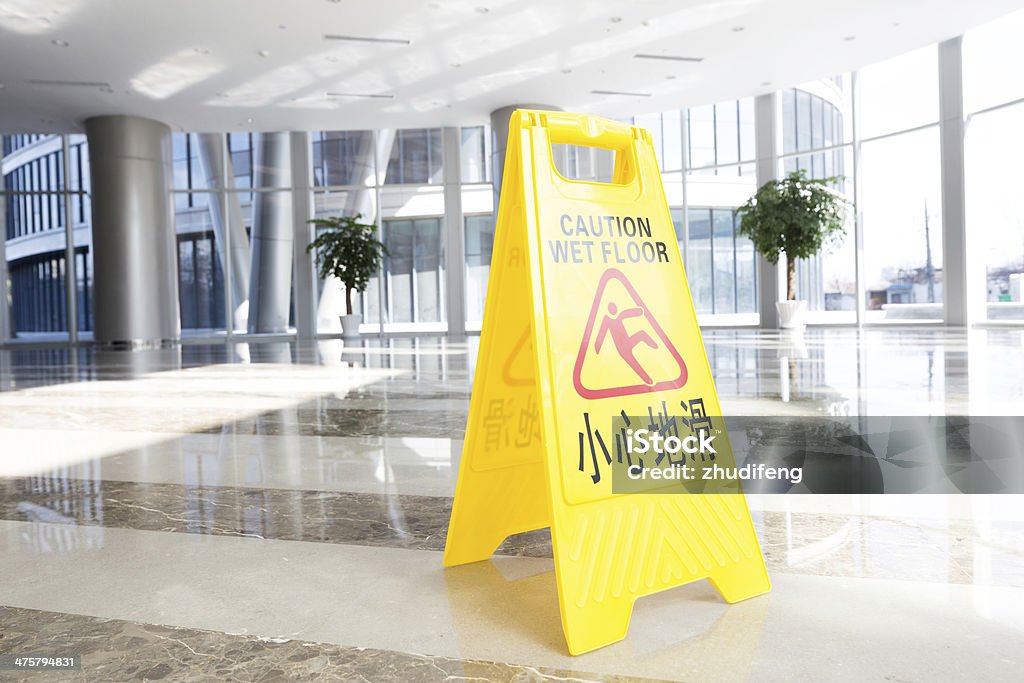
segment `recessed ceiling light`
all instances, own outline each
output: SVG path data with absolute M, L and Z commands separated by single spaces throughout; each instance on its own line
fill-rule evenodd
M 562 69 L 561 72 L 563 74 L 570 74 L 572 73 L 572 69 L 568 68 L 564 68 L 566 69 Z
M 198 54 L 202 54 L 204 55 L 209 53 L 209 51 L 207 48 L 197 47 L 192 49 L 194 50 L 193 51 Z
M 475 8 L 475 11 L 480 14 L 486 14 L 490 12 L 489 8 L 481 6 Z
M 842 39 L 847 42 L 855 40 L 856 36 L 850 35 L 851 36 L 846 36 Z
M 408 45 L 412 42 L 407 39 L 355 36 L 331 34 L 324 34 L 323 38 L 326 40 L 358 42 L 380 43 L 401 44 Z
M 71 44 L 68 41 L 59 39 L 54 39 L 50 42 L 54 45 L 60 47 L 67 47 Z
M 2 83 L 0 83 L 0 89 L 2 89 L 6 86 Z
M 736 26 L 731 29 L 733 33 L 734 32 L 741 32 L 745 29 L 744 28 L 743 26 Z
M 252 119 L 251 117 L 246 119 L 246 122 L 250 124 L 253 123 L 253 117 Z
M 324 94 L 328 97 L 366 98 L 371 99 L 393 99 L 395 95 L 391 94 L 361 93 L 350 93 L 328 92 Z
M 592 90 L 591 93 L 599 95 L 612 95 L 636 97 L 651 97 L 650 93 L 629 92 L 623 91 L 601 90 Z
M 57 80 L 43 79 L 30 79 L 26 81 L 31 85 L 57 87 L 86 87 L 95 88 L 110 87 L 110 84 L 106 82 L 88 81 Z
M 619 23 L 622 21 L 622 17 L 614 16 L 609 18 L 609 22 L 615 24 L 615 23 Z
M 667 60 L 671 61 L 694 62 L 702 62 L 704 58 L 700 57 L 693 57 L 674 55 L 640 53 L 636 53 L 633 58 L 642 59 Z
M 260 49 L 257 53 L 259 56 L 265 58 L 270 56 L 270 51 L 266 49 Z

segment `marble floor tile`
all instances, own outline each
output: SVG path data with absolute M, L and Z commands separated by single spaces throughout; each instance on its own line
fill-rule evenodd
M 0 519 L 207 535 L 443 551 L 452 501 L 446 497 L 223 487 L 195 487 L 178 485 L 32 477 L 0 480 Z M 945 583 L 1024 587 L 1024 520 L 986 520 L 900 517 L 802 512 L 752 512 L 767 565 L 771 571 L 841 577 L 860 577 Z M 551 558 L 550 532 L 539 530 L 508 537 L 495 552 L 500 555 Z
M 479 339 L 369 337 L 356 344 L 328 339 L 315 344 L 241 337 L 229 343 L 190 339 L 180 348 L 133 353 L 47 347 L 0 350 L 0 653 L 11 644 L 81 643 L 96 680 L 217 678 L 323 680 L 629 680 L 633 677 L 672 680 L 1016 680 L 1024 678 L 1024 495 L 752 495 L 748 498 L 774 587 L 769 595 L 728 607 L 705 580 L 638 600 L 627 640 L 579 658 L 568 657 L 561 631 L 547 531 L 512 538 L 488 561 L 443 571 L 440 562 L 479 350 Z M 704 330 L 704 341 L 723 408 L 732 416 L 1024 415 L 1024 329 L 820 328 L 802 335 L 743 329 Z
M 1015 680 L 1024 675 L 1024 663 L 1018 647 L 1024 635 L 1024 589 L 1003 587 L 775 573 L 771 594 L 729 606 L 703 580 L 638 601 L 626 640 L 574 659 L 565 652 L 550 559 L 509 557 L 443 570 L 436 552 L 3 521 L 0 525 L 0 573 L 9 578 L 0 585 L 0 605 L 193 629 L 560 669 L 681 680 L 816 680 L 826 671 L 833 680 Z
M 32 683 L 102 681 L 178 681 L 184 683 L 207 681 L 363 681 L 405 683 L 447 683 L 457 680 L 602 683 L 655 683 L 655 679 L 590 673 L 375 649 L 217 632 L 0 606 L 0 638 L 5 650 L 24 654 L 76 654 L 82 663 L 78 671 L 0 673 L 0 679 Z

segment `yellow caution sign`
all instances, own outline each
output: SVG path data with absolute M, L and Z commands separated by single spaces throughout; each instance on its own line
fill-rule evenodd
M 518 110 L 511 119 L 488 295 L 462 460 L 444 556 L 445 567 L 488 559 L 509 535 L 550 526 L 562 623 L 570 653 L 581 654 L 625 638 L 634 601 L 639 597 L 707 577 L 729 603 L 768 592 L 770 583 L 743 495 L 673 492 L 616 493 L 611 480 L 641 459 L 629 450 L 638 415 L 663 435 L 667 430 L 693 445 L 713 432 L 712 457 L 729 464 L 731 454 L 649 133 L 618 122 L 576 114 Z M 553 164 L 552 145 L 562 143 L 615 150 L 612 183 L 569 181 Z

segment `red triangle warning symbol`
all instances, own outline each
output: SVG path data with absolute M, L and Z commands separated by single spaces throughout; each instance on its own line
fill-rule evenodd
M 602 276 L 598 284 L 575 364 L 573 379 L 576 392 L 585 399 L 596 399 L 670 390 L 685 386 L 688 374 L 683 359 L 625 275 L 617 269 L 609 269 Z M 609 376 L 628 377 L 628 382 L 602 385 L 601 380 Z M 603 372 L 612 366 L 619 368 L 617 372 Z
M 535 382 L 533 370 L 531 363 L 533 348 L 529 326 L 519 337 L 509 354 L 503 366 L 502 377 L 507 386 L 532 386 Z

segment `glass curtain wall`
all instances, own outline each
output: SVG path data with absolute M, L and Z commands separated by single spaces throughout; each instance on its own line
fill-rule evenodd
M 942 201 L 938 120 L 938 45 L 933 45 L 866 67 L 858 72 L 861 158 L 859 204 L 863 232 L 864 280 L 861 284 L 865 308 L 865 322 L 943 321 Z
M 209 182 L 200 151 L 201 135 L 175 132 L 172 136 L 173 190 L 179 294 L 179 307 L 183 335 L 198 334 L 235 328 L 226 315 L 230 307 L 225 294 L 225 259 L 222 253 L 223 246 L 216 236 L 223 233 L 222 228 L 215 224 L 214 212 L 221 213 L 226 197 L 222 189 Z M 221 157 L 221 164 L 225 161 L 225 151 L 214 148 L 208 152 Z
M 1024 42 L 1019 38 L 1024 30 L 1024 11 L 1019 11 L 1005 18 L 967 33 L 963 45 L 964 110 L 967 117 L 965 140 L 966 169 L 967 230 L 980 251 L 976 256 L 981 262 L 973 276 L 985 278 L 986 310 L 978 319 L 996 321 L 1024 321 L 1024 208 L 1017 198 L 1024 183 L 1024 169 L 1020 161 L 1024 156 L 1024 81 L 1020 78 L 1018 65 L 1024 62 Z
M 313 151 L 316 217 L 362 214 L 363 220 L 379 226 L 379 238 L 388 250 L 380 270 L 363 293 L 353 299 L 353 312 L 362 314 L 364 332 L 444 331 L 448 328 L 445 301 L 447 284 L 443 229 L 445 210 L 443 193 L 444 169 L 442 130 L 436 128 L 392 131 L 330 131 L 313 134 Z M 336 282 L 322 282 L 317 325 L 318 333 L 339 332 L 336 316 L 344 311 L 344 294 Z
M 4 209 L 3 213 L 4 269 L 7 296 L 3 304 L 7 333 L 11 338 L 32 339 L 68 338 L 69 327 L 87 336 L 92 328 L 92 307 L 91 302 L 92 262 L 90 248 L 88 158 L 83 153 L 83 138 L 79 136 L 15 135 L 3 139 L 3 170 Z M 69 324 L 68 278 L 73 273 L 77 282 L 73 290 L 76 319 Z M 67 236 L 69 229 L 74 243 L 72 269 L 68 263 Z M 64 159 L 66 141 L 69 160 Z
M 460 131 L 460 177 L 462 185 L 465 266 L 464 275 L 464 300 L 467 329 L 475 331 L 481 329 L 495 234 L 495 220 L 493 212 L 493 191 L 491 183 L 491 166 L 492 138 L 489 126 L 464 127 Z
M 739 219 L 736 211 L 756 190 L 754 123 L 754 98 L 743 98 L 689 109 L 679 113 L 685 144 L 680 161 L 685 162 L 685 171 L 679 174 L 680 210 L 675 213 L 677 238 L 685 255 L 687 278 L 701 324 L 758 324 L 756 261 L 753 245 L 748 239 L 737 234 Z M 675 194 L 675 178 L 669 173 L 665 189 L 670 196 Z M 671 159 L 666 149 L 665 160 Z
M 856 266 L 853 200 L 852 155 L 851 77 L 848 73 L 831 78 L 810 82 L 779 93 L 780 110 L 777 114 L 780 123 L 782 148 L 779 173 L 783 176 L 801 170 L 811 179 L 830 179 L 830 185 L 851 202 L 846 235 L 829 249 L 809 259 L 802 259 L 797 261 L 797 299 L 808 300 L 808 322 L 831 323 L 856 323 Z

